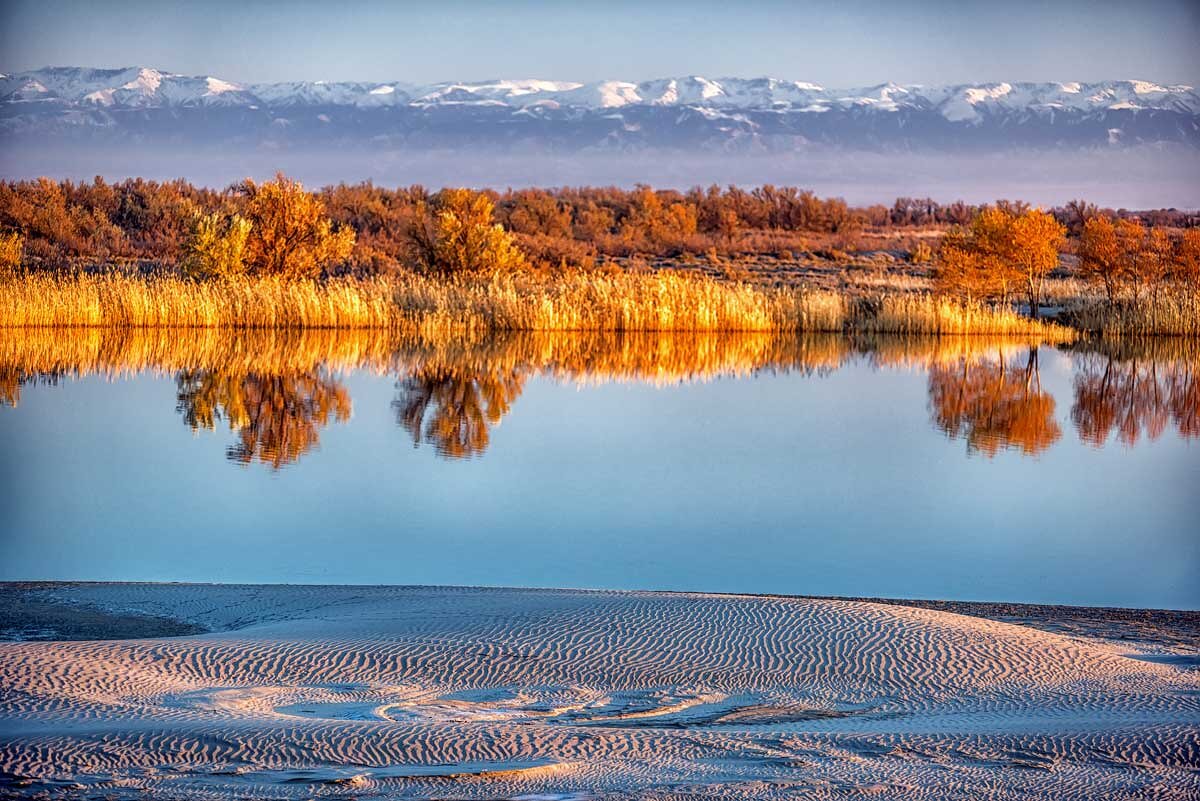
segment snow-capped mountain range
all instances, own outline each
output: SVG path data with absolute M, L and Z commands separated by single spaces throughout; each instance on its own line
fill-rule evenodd
M 100 137 L 216 144 L 231 141 L 275 146 L 333 141 L 379 147 L 531 146 L 567 150 L 670 148 L 789 150 L 816 144 L 866 148 L 1076 147 L 1171 142 L 1200 147 L 1200 96 L 1192 87 L 1128 80 L 1093 83 L 994 83 L 935 86 L 886 84 L 852 89 L 832 89 L 805 82 L 770 78 L 667 78 L 636 83 L 612 80 L 589 83 L 530 79 L 418 84 L 399 82 L 304 82 L 244 84 L 209 76 L 185 76 L 143 67 L 121 69 L 49 68 L 0 76 L 0 138 Z

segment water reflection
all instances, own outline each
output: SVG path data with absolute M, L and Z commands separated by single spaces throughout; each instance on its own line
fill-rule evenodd
M 424 442 L 433 446 L 442 457 L 465 458 L 481 454 L 487 449 L 490 441 L 489 431 L 508 413 L 524 387 L 525 375 L 515 367 L 493 371 L 468 372 L 443 365 L 428 365 L 415 370 L 397 384 L 398 394 L 393 402 L 397 423 L 411 435 L 415 447 Z
M 225 421 L 237 435 L 237 441 L 227 449 L 227 459 L 244 464 L 256 461 L 276 469 L 295 461 L 318 444 L 320 429 L 334 420 L 341 422 L 349 420 L 352 402 L 346 388 L 326 374 L 322 368 L 309 371 L 280 374 L 238 373 L 214 370 L 182 370 L 177 377 L 177 409 L 193 431 L 215 429 L 218 421 Z
M 865 363 L 876 369 L 913 368 L 926 372 L 929 417 L 934 429 L 966 444 L 967 452 L 991 457 L 1006 450 L 1030 456 L 1042 455 L 1062 440 L 1067 419 L 1059 414 L 1069 401 L 1042 388 L 1041 361 L 1045 348 L 1034 342 L 970 338 L 853 340 L 837 336 L 557 333 L 521 333 L 478 339 L 433 339 L 370 331 L 239 332 L 83 329 L 66 332 L 36 329 L 0 332 L 0 404 L 18 405 L 23 386 L 72 376 L 99 375 L 111 378 L 150 371 L 170 376 L 176 383 L 176 407 L 184 423 L 195 431 L 228 426 L 236 440 L 227 450 L 228 459 L 278 469 L 312 454 L 323 428 L 350 419 L 351 397 L 340 376 L 355 369 L 394 377 L 396 390 L 392 405 L 395 421 L 417 447 L 428 447 L 447 460 L 481 456 L 492 445 L 492 430 L 511 411 L 532 375 L 577 383 L 644 382 L 662 385 L 782 372 L 827 376 L 850 363 Z M 1069 420 L 1081 441 L 1100 448 L 1113 438 L 1127 446 L 1159 437 L 1170 424 L 1184 438 L 1200 437 L 1200 344 L 1185 339 L 1112 344 L 1079 344 L 1069 347 L 1073 378 Z
M 1074 400 L 1071 416 L 1082 441 L 1101 448 L 1115 432 L 1117 441 L 1132 446 L 1144 435 L 1152 440 L 1159 438 L 1172 422 L 1182 437 L 1191 438 L 1200 437 L 1200 383 L 1197 379 L 1197 357 L 1182 343 L 1170 340 L 1122 343 L 1104 352 L 1086 352 L 1078 354 L 1075 359 Z
M 968 451 L 993 456 L 1003 448 L 1016 449 L 1027 455 L 1039 455 L 1060 439 L 1062 432 L 1055 418 L 1055 399 L 1041 388 L 1038 348 L 1030 346 L 1024 356 L 1009 357 L 1001 347 L 995 353 L 961 357 L 954 364 L 934 363 L 929 367 L 928 382 L 929 402 L 934 424 L 949 436 L 966 440 Z

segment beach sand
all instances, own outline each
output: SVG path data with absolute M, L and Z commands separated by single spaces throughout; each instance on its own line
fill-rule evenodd
M 0 631 L 11 640 L 0 644 L 0 796 L 140 798 L 727 798 L 1200 798 L 1200 614 L 1030 606 L 633 592 L 416 587 L 100 584 L 8 584 L 0 588 Z

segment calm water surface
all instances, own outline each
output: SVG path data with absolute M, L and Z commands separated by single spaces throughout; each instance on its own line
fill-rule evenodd
M 1131 344 L 1109 351 L 968 340 L 851 342 L 841 338 L 522 336 L 469 344 L 413 345 L 370 334 L 242 335 L 95 332 L 0 333 L 0 579 L 443 584 L 598 587 L 1023 601 L 1200 609 L 1200 349 L 1175 342 Z

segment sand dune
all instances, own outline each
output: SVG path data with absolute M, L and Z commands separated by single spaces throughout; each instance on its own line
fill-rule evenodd
M 398 587 L 245 587 L 189 585 L 78 585 L 46 590 L 59 602 L 182 621 L 206 628 L 210 634 L 159 639 L 0 643 L 0 794 L 133 796 L 147 790 L 170 797 L 675 797 L 843 797 L 869 793 L 882 798 L 1200 798 L 1200 674 L 1172 662 L 1135 659 L 1118 645 L 938 610 L 850 601 L 676 594 Z

